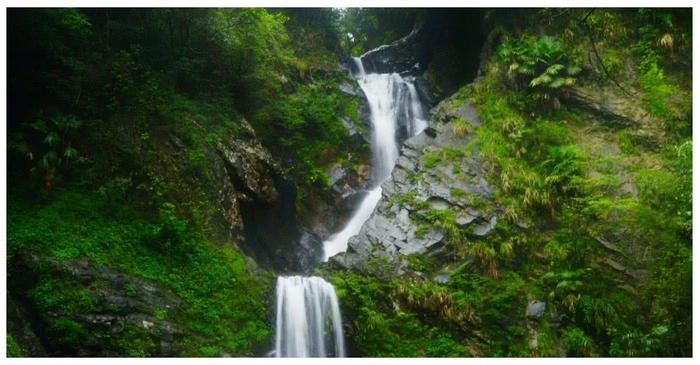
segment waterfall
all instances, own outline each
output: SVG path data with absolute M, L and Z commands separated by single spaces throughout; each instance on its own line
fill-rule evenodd
M 374 168 L 372 181 L 374 185 L 368 192 L 344 228 L 324 242 L 324 262 L 336 254 L 347 250 L 348 240 L 359 232 L 363 224 L 372 214 L 382 195 L 381 184 L 390 177 L 399 152 L 397 137 L 397 131 L 404 127 L 407 136 L 415 136 L 427 127 L 426 113 L 418 97 L 413 78 L 403 77 L 396 73 L 378 74 L 374 73 L 366 74 L 361 58 L 353 58 L 357 69 L 354 74 L 368 101 L 373 132 L 371 147 Z M 345 353 L 341 316 L 335 291 L 332 285 L 319 277 L 281 276 L 277 278 L 277 303 L 275 357 L 324 357 L 329 356 L 344 357 Z
M 381 197 L 381 184 L 390 176 L 399 153 L 396 132 L 402 121 L 405 125 L 407 136 L 415 136 L 424 130 L 427 126 L 426 114 L 415 87 L 413 78 L 409 77 L 404 78 L 397 73 L 378 74 L 374 73 L 366 74 L 361 58 L 353 58 L 357 70 L 354 74 L 368 101 L 373 132 L 371 149 L 374 169 L 373 176 L 374 186 L 369 192 L 344 228 L 324 242 L 324 262 L 336 254 L 347 250 L 348 240 L 359 232 L 363 224 L 370 216 Z
M 332 285 L 319 277 L 310 277 L 292 276 L 277 278 L 277 307 L 275 356 L 280 357 L 325 357 L 330 356 L 345 357 L 345 350 L 342 329 L 342 322 L 336 294 Z

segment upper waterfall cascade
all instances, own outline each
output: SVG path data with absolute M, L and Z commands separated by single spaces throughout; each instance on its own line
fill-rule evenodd
M 354 74 L 368 101 L 373 132 L 371 148 L 374 169 L 373 176 L 374 186 L 369 192 L 344 228 L 324 242 L 324 261 L 328 260 L 331 256 L 347 250 L 348 240 L 359 232 L 365 221 L 370 217 L 381 197 L 381 184 L 390 176 L 399 153 L 397 137 L 397 131 L 400 125 L 400 121 L 404 121 L 407 136 L 416 136 L 427 127 L 426 113 L 416 91 L 413 79 L 409 77 L 405 78 L 396 73 L 377 74 L 373 73 L 366 74 L 361 59 L 356 57 L 354 61 L 357 70 Z
M 371 147 L 374 170 L 372 178 L 373 186 L 368 192 L 344 228 L 324 242 L 324 261 L 337 254 L 347 250 L 348 240 L 359 232 L 363 224 L 368 220 L 382 196 L 381 184 L 390 177 L 399 153 L 397 135 L 400 128 L 405 128 L 404 136 L 415 136 L 427 127 L 426 113 L 421 103 L 412 78 L 405 78 L 396 73 L 378 74 L 374 73 L 366 74 L 361 58 L 353 58 L 357 70 L 354 74 L 368 101 L 373 132 Z M 334 288 L 331 284 L 318 277 L 289 276 L 277 278 L 277 305 L 275 357 L 306 357 L 345 356 L 346 351 L 344 345 L 341 316 Z

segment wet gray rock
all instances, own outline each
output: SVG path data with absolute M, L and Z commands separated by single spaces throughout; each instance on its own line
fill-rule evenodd
M 463 119 L 469 121 L 473 126 L 477 126 L 481 124 L 481 119 L 474 108 L 471 100 L 467 100 L 457 107 L 454 107 L 451 103 L 453 99 L 450 98 L 436 106 L 432 111 L 434 116 L 434 120 L 435 120 L 441 123 L 448 123 L 455 119 Z
M 276 176 L 281 176 L 281 171 L 279 167 L 273 160 L 270 154 L 257 140 L 253 128 L 244 120 L 240 120 L 244 131 L 243 136 L 231 136 L 227 141 L 223 141 L 218 144 L 216 150 L 218 158 L 213 161 L 215 177 L 219 183 L 217 200 L 222 208 L 222 215 L 228 226 L 227 229 L 232 237 L 243 241 L 244 219 L 241 209 L 241 203 L 260 202 L 266 204 L 271 204 L 277 201 L 279 196 L 274 180 Z
M 240 119 L 242 130 L 217 143 L 213 160 L 214 181 L 208 183 L 217 188 L 215 197 L 221 207 L 222 224 L 231 241 L 237 242 L 239 247 L 260 266 L 274 269 L 280 272 L 301 272 L 305 263 L 318 262 L 321 258 L 321 241 L 318 236 L 333 223 L 334 216 L 315 225 L 308 225 L 302 221 L 295 205 L 296 193 L 295 185 L 287 179 L 282 169 L 270 153 L 259 141 L 252 127 L 245 120 Z M 335 174 L 336 186 L 342 185 L 340 181 L 352 180 L 348 170 L 340 169 Z M 317 199 L 319 205 L 333 205 L 332 197 Z M 309 212 L 314 208 L 308 207 Z
M 347 82 L 344 82 L 339 85 L 339 89 L 343 92 L 349 95 L 353 96 L 357 96 L 357 92 L 356 87 Z
M 330 179 L 331 188 L 335 193 L 339 195 L 344 199 L 348 198 L 359 192 L 368 188 L 370 171 L 369 167 L 365 165 L 359 165 L 356 170 L 353 166 L 347 166 L 339 163 L 331 166 L 328 172 Z M 353 208 L 356 204 L 352 204 Z
M 651 148 L 657 147 L 664 142 L 665 134 L 661 127 L 662 123 L 645 108 L 640 98 L 625 94 L 619 89 L 612 86 L 592 88 L 581 85 L 574 85 L 564 96 L 564 101 L 599 115 L 604 123 L 609 126 L 615 128 L 625 127 L 630 128 L 631 136 L 636 143 Z M 684 110 L 672 107 L 670 111 L 678 118 L 683 118 Z
M 40 357 L 47 356 L 47 352 L 36 333 L 24 309 L 16 303 L 10 292 L 7 296 L 7 333 L 13 337 L 26 353 L 26 355 L 33 357 Z
M 535 300 L 533 300 L 528 303 L 526 310 L 526 316 L 530 318 L 537 319 L 541 318 L 543 316 L 546 309 L 546 303 L 541 301 Z
M 477 212 L 473 210 L 469 211 L 461 211 L 457 213 L 455 220 L 456 224 L 460 227 L 465 227 L 471 223 L 478 218 L 478 212 Z
M 495 227 L 497 222 L 497 218 L 494 216 L 490 218 L 488 222 L 485 222 L 475 227 L 474 231 L 473 232 L 474 235 L 482 237 L 488 235 Z
M 237 188 L 236 192 L 239 198 L 249 201 L 260 201 L 268 203 L 274 202 L 279 196 L 273 180 L 275 175 L 281 175 L 281 170 L 269 153 L 255 138 L 247 139 L 233 137 L 229 141 L 219 143 L 217 147 L 233 185 Z
M 445 273 L 441 273 L 433 277 L 433 281 L 440 284 L 444 284 L 448 282 L 449 280 L 449 275 Z
M 347 130 L 350 137 L 352 137 L 360 134 L 360 132 L 353 122 L 346 116 L 341 117 L 341 121 L 344 126 Z

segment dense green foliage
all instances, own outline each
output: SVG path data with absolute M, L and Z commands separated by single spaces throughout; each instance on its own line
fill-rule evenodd
M 338 90 L 336 84 L 348 76 L 337 70 L 337 59 L 333 47 L 332 18 L 307 19 L 300 16 L 286 27 L 289 17 L 282 12 L 271 12 L 263 9 L 177 10 L 166 9 L 136 10 L 92 10 L 58 9 L 54 10 L 14 10 L 10 26 L 11 44 L 16 49 L 10 57 L 12 98 L 15 104 L 10 121 L 9 144 L 19 163 L 28 163 L 37 176 L 51 186 L 56 170 L 79 157 L 96 160 L 85 141 L 76 141 L 75 136 L 100 128 L 110 132 L 122 127 L 138 129 L 142 133 L 151 133 L 154 125 L 170 127 L 181 112 L 196 114 L 194 128 L 202 127 L 208 132 L 221 126 L 222 119 L 237 120 L 242 112 L 259 132 L 263 143 L 290 165 L 292 173 L 301 177 L 300 181 L 315 182 L 320 174 L 319 168 L 350 149 L 340 117 L 346 116 L 357 123 L 356 100 Z M 35 59 L 43 60 L 36 73 L 28 62 Z M 197 125 L 198 119 L 209 119 L 205 126 Z M 199 144 L 200 137 L 195 135 L 188 139 Z M 32 39 L 37 42 L 22 42 L 22 38 Z M 51 44 L 51 50 L 37 44 Z
M 524 291 L 525 283 L 516 273 L 508 273 L 501 281 L 457 270 L 448 284 L 438 284 L 418 278 L 403 277 L 386 282 L 379 282 L 370 277 L 343 272 L 336 274 L 333 282 L 337 289 L 345 313 L 354 318 L 352 340 L 370 356 L 426 356 L 430 357 L 473 356 L 511 356 L 525 354 L 525 348 L 516 348 L 513 344 L 522 342 L 526 332 L 519 322 L 523 315 L 521 308 L 525 302 Z M 487 349 L 481 348 L 478 341 L 485 336 L 501 338 Z M 491 325 L 477 331 L 482 323 Z
M 152 308 L 155 318 L 172 320 L 186 325 L 186 329 L 197 335 L 190 338 L 182 351 L 182 355 L 206 355 L 206 347 L 215 346 L 213 355 L 218 355 L 220 351 L 242 354 L 250 354 L 252 344 L 265 341 L 269 335 L 265 304 L 269 299 L 271 277 L 259 278 L 254 275 L 244 257 L 232 247 L 212 242 L 193 229 L 191 222 L 178 218 L 174 212 L 175 206 L 169 203 L 164 204 L 158 219 L 146 217 L 126 204 L 81 191 L 60 190 L 53 193 L 50 203 L 33 202 L 23 196 L 11 196 L 8 213 L 14 218 L 8 228 L 8 256 L 12 257 L 19 252 L 33 252 L 41 255 L 42 260 L 67 260 L 85 256 L 97 264 L 110 267 L 126 274 L 152 280 L 171 290 L 186 303 L 183 309 Z M 83 347 L 86 341 L 101 341 L 101 345 L 123 355 L 150 355 L 153 345 L 131 342 L 145 335 L 136 330 L 124 337 L 85 332 L 71 317 L 92 310 L 96 299 L 90 293 L 100 288 L 86 288 L 69 276 L 57 277 L 48 271 L 39 273 L 38 283 L 28 294 L 41 313 L 61 312 L 65 317 L 50 324 L 49 332 L 63 348 L 64 354 Z M 18 280 L 26 273 L 15 271 L 10 264 L 10 280 Z M 127 297 L 134 288 L 125 288 Z
M 249 119 L 260 141 L 285 165 L 289 179 L 303 191 L 326 181 L 325 167 L 357 146 L 349 143 L 341 117 L 358 124 L 357 100 L 337 88 L 348 76 L 338 68 L 337 39 L 331 11 L 320 9 L 303 11 L 250 9 L 13 9 L 9 15 L 9 96 L 12 107 L 8 117 L 9 205 L 8 263 L 19 262 L 21 256 L 38 255 L 41 269 L 56 261 L 70 263 L 80 258 L 133 277 L 151 280 L 182 299 L 181 309 L 150 308 L 147 312 L 158 320 L 168 321 L 187 333 L 186 340 L 176 339 L 180 354 L 205 356 L 250 355 L 270 339 L 268 309 L 271 293 L 269 272 L 254 269 L 216 219 L 221 207 L 215 198 L 217 177 L 209 164 L 219 143 L 235 138 L 253 138 L 242 119 Z M 36 281 L 15 287 L 25 302 L 33 304 L 42 317 L 51 351 L 71 356 L 96 347 L 117 355 L 142 356 L 159 354 L 158 343 L 140 326 L 113 333 L 84 328 L 79 316 L 96 309 L 94 293 L 115 289 L 106 284 L 87 288 L 73 277 L 33 268 Z M 9 265 L 10 282 L 20 283 L 24 274 Z M 124 288 L 127 295 L 137 293 L 134 288 Z
M 381 45 L 393 42 L 410 33 L 416 22 L 420 22 L 426 13 L 418 9 L 361 8 L 346 8 L 341 10 L 338 24 L 338 29 L 340 36 L 340 43 L 345 52 L 353 56 L 358 56 Z
M 529 87 L 532 94 L 543 101 L 558 107 L 559 101 L 554 93 L 563 87 L 573 85 L 576 81 L 575 77 L 582 69 L 570 60 L 569 54 L 562 44 L 547 36 L 536 39 L 525 37 L 521 39 L 507 39 L 499 46 L 498 54 L 502 61 L 508 65 L 507 75 L 514 83 L 516 87 Z
M 12 336 L 13 335 L 8 334 L 7 339 L 7 357 L 25 357 L 29 355 L 26 350 L 23 349 Z

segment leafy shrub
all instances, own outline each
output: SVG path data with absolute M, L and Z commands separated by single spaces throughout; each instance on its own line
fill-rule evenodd
M 187 244 L 190 238 L 188 227 L 188 221 L 181 219 L 177 216 L 175 204 L 167 202 L 162 204 L 159 210 L 159 223 L 153 227 L 152 236 L 147 238 L 149 243 L 154 249 L 162 252 L 185 253 L 183 245 Z
M 669 107 L 669 100 L 671 96 L 678 92 L 678 88 L 667 81 L 663 71 L 656 62 L 647 60 L 640 65 L 641 73 L 639 82 L 644 93 L 643 98 L 651 113 L 656 116 L 667 119 L 673 117 Z
M 567 187 L 573 178 L 581 174 L 580 158 L 581 153 L 576 145 L 566 145 L 564 146 L 553 146 L 548 148 L 549 153 L 546 159 L 542 162 L 541 167 L 545 172 L 545 182 L 556 189 L 560 193 L 566 193 L 568 189 Z
M 590 356 L 594 355 L 593 348 L 593 340 L 585 334 L 582 330 L 576 327 L 567 327 L 562 334 L 562 340 L 569 356 Z
M 28 351 L 21 346 L 14 338 L 10 333 L 7 333 L 7 357 L 26 357 L 30 355 Z
M 42 178 L 45 188 L 50 189 L 54 186 L 54 181 L 57 174 L 70 163 L 78 161 L 80 153 L 73 147 L 73 143 L 77 140 L 79 129 L 83 123 L 76 116 L 63 114 L 52 111 L 45 111 L 41 110 L 33 122 L 22 126 L 25 130 L 10 136 L 8 147 L 30 161 L 32 175 Z
M 500 61 L 507 66 L 507 74 L 509 78 L 516 86 L 521 87 L 529 86 L 533 91 L 536 98 L 558 109 L 559 103 L 558 97 L 564 87 L 573 85 L 576 81 L 575 76 L 582 70 L 574 61 L 570 53 L 559 41 L 547 36 L 537 38 L 530 36 L 524 36 L 520 39 L 508 38 L 500 45 L 497 51 Z
M 440 154 L 436 151 L 427 151 L 423 154 L 422 159 L 422 167 L 425 169 L 432 169 L 436 167 L 440 162 L 441 158 Z
M 659 353 L 662 347 L 662 343 L 661 339 L 669 330 L 667 326 L 660 325 L 652 328 L 649 333 L 643 333 L 638 330 L 631 330 L 623 334 L 618 338 L 614 339 L 610 346 L 610 356 L 629 357 L 639 357 L 654 356 Z
M 639 172 L 637 179 L 641 197 L 654 207 L 667 213 L 669 217 L 673 217 L 673 221 L 679 229 L 689 235 L 692 231 L 692 141 L 687 141 L 669 148 L 664 161 L 668 169 L 645 169 Z
M 469 120 L 462 118 L 457 118 L 451 122 L 452 126 L 453 133 L 459 136 L 466 136 L 471 134 L 473 128 L 471 123 Z
M 277 102 L 257 111 L 254 121 L 273 150 L 282 148 L 281 153 L 293 162 L 294 171 L 307 184 L 321 183 L 327 186 L 330 180 L 323 168 L 336 157 L 338 152 L 344 148 L 347 141 L 347 131 L 340 118 L 346 115 L 351 116 L 351 123 L 358 120 L 355 100 L 339 91 L 332 82 L 319 82 L 300 86 L 291 94 L 282 96 Z
M 412 295 L 399 288 L 402 284 L 401 280 L 394 280 L 388 283 L 381 282 L 374 278 L 347 272 L 335 274 L 332 281 L 338 294 L 344 317 L 352 322 L 352 337 L 360 352 L 364 356 L 414 357 L 419 356 L 469 356 L 469 351 L 451 332 L 440 326 L 433 320 L 425 320 L 424 316 L 409 310 L 409 306 L 407 302 L 397 311 L 391 306 L 393 294 L 405 299 L 405 295 Z M 414 304 L 421 306 L 424 301 L 439 305 L 439 297 L 431 298 L 435 288 L 426 283 L 426 287 L 413 285 L 409 290 L 416 295 Z M 455 314 L 461 313 L 455 310 Z

